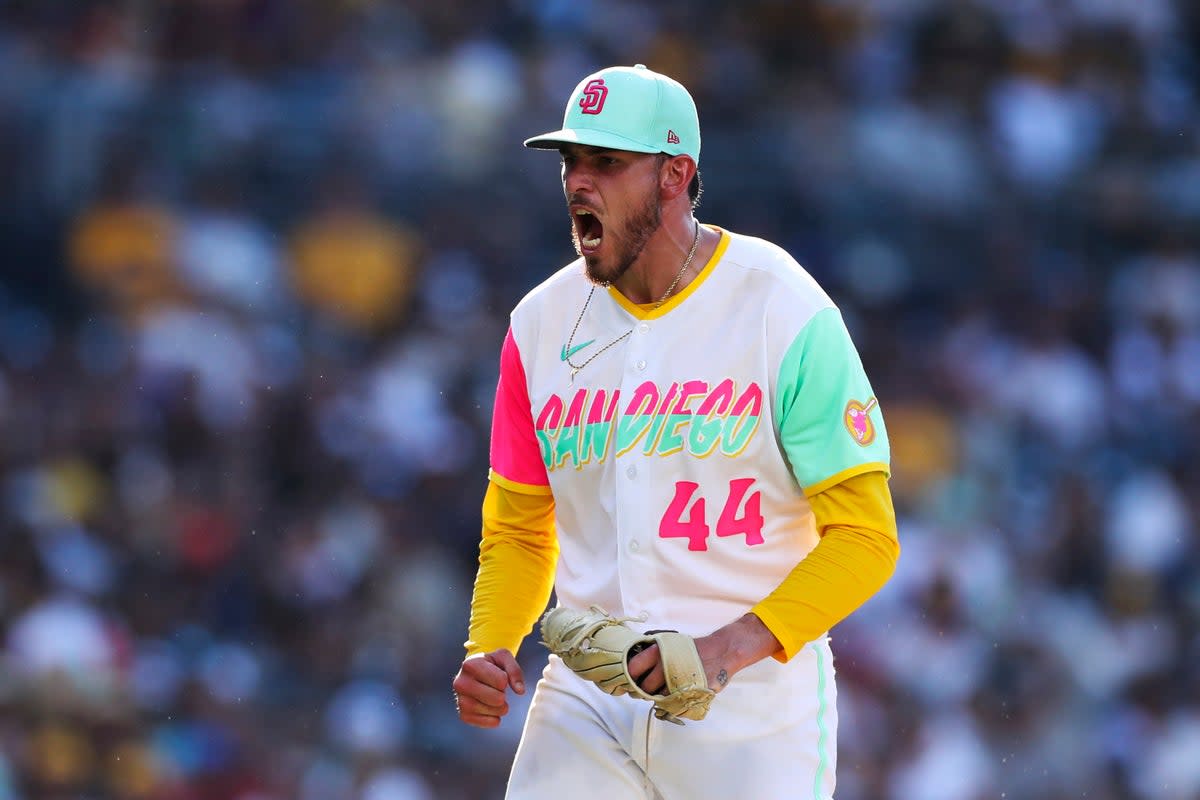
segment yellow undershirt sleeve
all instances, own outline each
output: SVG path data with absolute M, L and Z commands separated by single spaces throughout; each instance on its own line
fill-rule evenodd
M 882 587 L 894 572 L 900 549 L 893 505 L 885 474 L 878 470 L 854 476 L 809 497 L 821 539 L 816 546 L 792 571 L 774 591 L 752 609 L 783 646 L 775 656 L 776 660 L 787 661 L 807 643 L 820 636 L 849 615 Z
M 483 520 L 479 562 L 470 612 L 469 637 L 465 644 L 468 656 L 504 648 L 516 654 L 520 644 L 546 608 L 552 588 L 559 549 L 554 526 L 554 501 L 552 495 L 542 493 L 528 494 L 490 480 L 483 504 Z

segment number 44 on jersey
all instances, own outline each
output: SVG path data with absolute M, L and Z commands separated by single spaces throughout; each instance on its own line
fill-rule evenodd
M 706 500 L 704 496 L 694 498 L 700 485 L 691 481 L 676 481 L 675 493 L 660 522 L 659 533 L 660 538 L 687 538 L 690 551 L 703 551 L 708 549 L 707 539 L 711 535 L 706 513 Z M 754 482 L 754 478 L 738 478 L 730 481 L 726 498 L 716 524 L 716 535 L 720 537 L 744 535 L 747 547 L 764 543 L 762 529 L 764 522 L 761 512 L 761 491 L 755 491 L 747 497 L 747 493 Z

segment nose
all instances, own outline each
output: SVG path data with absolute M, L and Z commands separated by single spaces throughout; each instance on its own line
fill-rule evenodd
M 562 181 L 565 194 L 569 196 L 592 188 L 592 177 L 590 171 L 580 160 L 565 161 L 562 165 Z

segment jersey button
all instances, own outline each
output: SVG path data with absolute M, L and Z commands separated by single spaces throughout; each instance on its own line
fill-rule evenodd
M 643 371 L 646 369 L 647 363 L 645 360 L 640 360 L 636 363 L 636 367 L 639 371 Z
M 628 548 L 631 553 L 635 553 L 639 551 L 640 545 L 637 540 L 631 540 L 628 545 Z
M 637 328 L 639 333 L 645 334 L 649 332 L 650 328 L 649 323 L 641 322 Z
M 631 479 L 635 478 L 637 474 L 637 470 L 636 465 L 630 465 L 626 471 L 627 476 Z

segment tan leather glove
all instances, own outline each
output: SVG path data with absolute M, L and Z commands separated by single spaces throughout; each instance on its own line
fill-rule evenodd
M 692 637 L 672 631 L 658 631 L 639 634 L 625 624 L 626 620 L 614 617 L 596 605 L 585 611 L 560 607 L 547 612 L 541 623 L 542 642 L 572 670 L 611 695 L 628 695 L 654 703 L 656 717 L 683 725 L 681 718 L 699 720 L 704 718 L 715 695 L 708 686 L 703 666 Z M 652 644 L 657 644 L 666 682 L 664 694 L 650 694 L 642 690 L 628 670 L 629 659 Z

